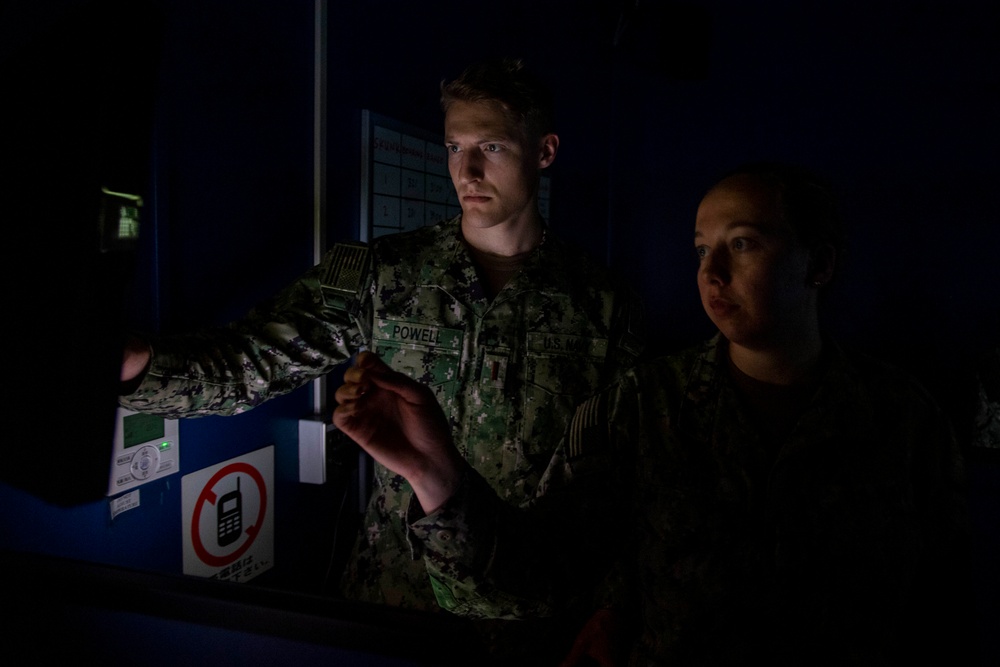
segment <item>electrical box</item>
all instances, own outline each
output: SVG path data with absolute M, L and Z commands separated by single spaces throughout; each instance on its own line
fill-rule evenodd
M 320 417 L 311 417 L 298 420 L 299 482 L 324 485 L 327 481 L 327 466 L 328 444 L 331 434 L 337 431 L 335 426 Z
M 117 410 L 109 486 L 107 495 L 111 496 L 140 485 L 179 472 L 179 457 L 178 420 L 165 418 L 159 415 L 135 412 L 119 407 Z

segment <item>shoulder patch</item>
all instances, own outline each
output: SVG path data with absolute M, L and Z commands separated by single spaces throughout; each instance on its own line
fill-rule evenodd
M 354 242 L 341 242 L 334 245 L 325 258 L 326 270 L 323 276 L 321 286 L 324 302 L 330 307 L 350 311 L 358 301 L 369 269 L 371 251 L 367 244 Z
M 567 456 L 569 461 L 604 450 L 607 439 L 606 432 L 607 410 L 603 395 L 597 395 L 587 400 L 578 407 L 570 424 L 567 452 Z

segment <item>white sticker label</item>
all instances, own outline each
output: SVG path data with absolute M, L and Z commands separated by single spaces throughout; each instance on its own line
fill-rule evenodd
M 134 489 L 126 493 L 109 501 L 110 512 L 112 520 L 123 512 L 136 508 L 140 506 L 140 489 Z

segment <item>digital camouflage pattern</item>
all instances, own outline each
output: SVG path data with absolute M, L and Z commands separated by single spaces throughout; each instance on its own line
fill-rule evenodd
M 420 230 L 379 238 L 371 244 L 371 269 L 354 299 L 347 290 L 323 290 L 337 272 L 335 252 L 273 300 L 255 309 L 248 317 L 221 330 L 153 342 L 154 356 L 150 369 L 136 391 L 121 400 L 125 407 L 175 416 L 239 413 L 326 373 L 366 346 L 391 365 L 434 389 L 468 461 L 504 500 L 518 505 L 532 496 L 576 405 L 632 363 L 642 346 L 641 314 L 631 291 L 620 289 L 605 268 L 550 233 L 498 296 L 489 302 L 459 232 L 460 218 Z M 410 540 L 406 514 L 412 491 L 403 478 L 376 465 L 373 494 L 344 581 L 344 593 L 350 598 L 422 610 L 439 611 L 421 556 L 421 543 Z
M 961 461 L 947 419 L 918 384 L 872 359 L 848 356 L 837 347 L 819 387 L 773 459 L 764 452 L 761 433 L 726 370 L 724 340 L 718 336 L 700 347 L 639 365 L 621 380 L 581 406 L 553 467 L 529 511 L 519 512 L 499 503 L 473 473 L 452 500 L 430 516 L 414 519 L 413 530 L 423 540 L 429 571 L 461 614 L 512 618 L 557 608 L 572 582 L 558 580 L 565 575 L 580 579 L 570 566 L 602 540 L 619 544 L 619 572 L 633 583 L 609 596 L 635 615 L 629 620 L 636 633 L 632 665 L 896 664 L 902 648 L 930 654 L 937 640 L 962 644 L 948 618 L 968 618 L 953 601 L 963 602 L 960 581 L 968 528 L 963 499 Z M 582 518 L 554 520 L 546 510 L 545 494 L 561 499 L 556 505 L 571 506 L 579 480 Z M 588 566 L 606 571 L 609 560 L 607 552 Z M 607 482 L 594 481 L 602 468 Z
M 389 365 L 434 388 L 466 458 L 506 501 L 517 504 L 531 496 L 577 403 L 613 377 L 621 362 L 630 362 L 638 339 L 628 334 L 628 300 L 618 293 L 604 270 L 549 235 L 530 260 L 490 304 L 453 223 L 433 230 L 390 237 L 374 248 L 379 275 L 372 300 L 373 323 L 370 345 Z M 361 541 L 348 578 L 349 596 L 426 609 L 437 604 L 428 593 L 427 573 L 407 540 L 406 509 L 412 493 L 404 479 L 378 466 L 373 499 L 366 522 L 367 537 Z
M 1000 348 L 997 348 L 983 360 L 976 374 L 977 380 L 977 405 L 974 420 L 974 432 L 972 446 L 987 449 L 1000 450 Z

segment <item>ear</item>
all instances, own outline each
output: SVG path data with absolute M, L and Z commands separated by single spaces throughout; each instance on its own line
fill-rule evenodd
M 814 286 L 819 287 L 826 285 L 834 276 L 837 257 L 837 252 L 835 247 L 829 244 L 823 244 L 813 248 L 810 252 L 810 257 L 807 278 L 807 283 Z
M 555 159 L 558 149 L 559 143 L 559 139 L 557 135 L 553 133 L 542 135 L 540 141 L 539 160 L 538 165 L 539 169 L 544 169 L 551 165 Z

